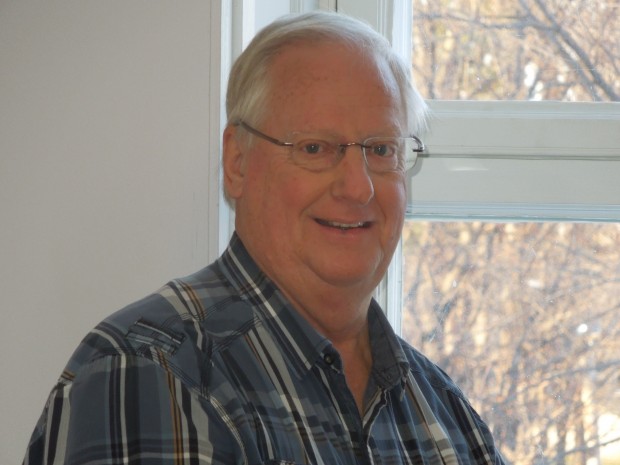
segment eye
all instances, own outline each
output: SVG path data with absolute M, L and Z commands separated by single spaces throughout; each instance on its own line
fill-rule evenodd
M 381 157 L 391 157 L 395 155 L 398 151 L 398 144 L 392 141 L 373 141 L 370 145 L 370 149 L 372 154 Z
M 296 143 L 295 146 L 295 150 L 304 153 L 302 154 L 313 155 L 321 154 L 330 151 L 330 145 L 328 142 L 320 140 L 304 140 Z
M 304 145 L 303 150 L 307 153 L 311 154 L 315 154 L 321 152 L 322 150 L 322 146 L 321 144 L 316 142 L 311 142 L 313 143 L 308 143 Z

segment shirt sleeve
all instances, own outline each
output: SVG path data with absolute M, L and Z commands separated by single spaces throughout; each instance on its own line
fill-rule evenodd
M 243 451 L 240 443 L 204 393 L 189 388 L 182 381 L 182 374 L 174 373 L 163 364 L 156 363 L 151 359 L 134 355 L 109 355 L 98 359 L 81 368 L 75 376 L 66 372 L 51 393 L 46 406 L 29 443 L 23 465 L 74 465 L 94 464 L 105 465 L 128 464 L 137 465 L 190 464 L 195 465 L 212 464 L 216 465 L 243 463 Z

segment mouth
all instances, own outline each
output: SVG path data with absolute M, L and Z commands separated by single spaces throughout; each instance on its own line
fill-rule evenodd
M 325 220 L 316 218 L 318 219 L 314 220 L 319 224 L 323 226 L 338 229 L 342 231 L 346 231 L 358 229 L 366 229 L 370 227 L 371 223 L 367 222 L 360 221 L 360 222 L 347 223 L 332 221 Z

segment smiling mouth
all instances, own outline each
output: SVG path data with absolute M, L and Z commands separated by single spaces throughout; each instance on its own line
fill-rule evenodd
M 316 219 L 316 222 L 323 226 L 334 228 L 342 231 L 346 231 L 356 229 L 364 229 L 369 227 L 371 223 L 369 222 L 342 223 L 340 222 L 331 221 L 319 219 Z

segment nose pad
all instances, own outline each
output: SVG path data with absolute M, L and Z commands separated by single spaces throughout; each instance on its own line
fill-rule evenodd
M 347 149 L 353 146 L 359 146 L 366 168 L 368 170 L 368 161 L 366 153 L 366 147 L 362 143 L 356 142 L 351 142 L 339 145 L 339 163 L 346 154 Z

